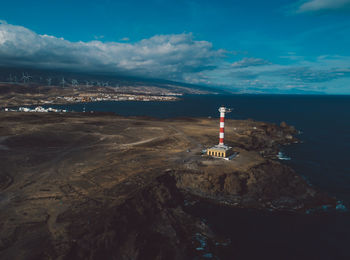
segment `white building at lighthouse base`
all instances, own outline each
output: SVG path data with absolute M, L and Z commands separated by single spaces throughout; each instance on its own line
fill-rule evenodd
M 219 145 L 221 144 L 217 145 L 207 149 L 207 155 L 211 156 L 216 157 L 226 158 L 233 154 L 233 152 L 232 147 L 231 147 L 224 145 Z

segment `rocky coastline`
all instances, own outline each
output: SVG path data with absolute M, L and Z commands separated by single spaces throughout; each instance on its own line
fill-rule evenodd
M 206 223 L 185 211 L 186 204 L 202 202 L 256 210 L 289 211 L 303 214 L 306 210 L 324 205 L 335 208 L 337 200 L 311 186 L 290 167 L 283 164 L 276 157 L 281 146 L 298 142 L 296 129 L 284 123 L 278 125 L 250 120 L 228 120 L 226 128 L 231 129 L 226 142 L 234 148 L 238 155 L 233 161 L 226 161 L 201 154 L 202 149 L 216 142 L 217 123 L 215 119 L 159 119 L 135 117 L 126 118 L 108 114 L 102 115 L 86 115 L 77 113 L 49 114 L 1 113 L 0 137 L 1 180 L 0 187 L 0 226 L 3 231 L 0 235 L 0 259 L 200 259 L 220 254 L 220 248 L 229 242 L 215 234 Z M 189 126 L 188 120 L 194 123 Z

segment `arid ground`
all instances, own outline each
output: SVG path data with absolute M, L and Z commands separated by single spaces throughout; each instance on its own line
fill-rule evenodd
M 217 239 L 206 225 L 183 210 L 184 200 L 193 197 L 205 199 L 212 203 L 221 203 L 236 207 L 277 210 L 300 211 L 323 204 L 334 204 L 335 200 L 313 189 L 290 168 L 281 164 L 276 158 L 279 146 L 297 142 L 295 129 L 282 123 L 280 126 L 249 120 L 244 121 L 228 120 L 226 124 L 226 143 L 234 148 L 238 155 L 231 161 L 207 157 L 201 151 L 218 143 L 218 120 L 199 118 L 158 119 L 141 117 L 122 117 L 111 114 L 81 113 L 37 113 L 1 112 L 0 120 L 0 259 L 183 259 L 196 257 L 196 246 L 195 234 L 201 234 L 213 240 Z

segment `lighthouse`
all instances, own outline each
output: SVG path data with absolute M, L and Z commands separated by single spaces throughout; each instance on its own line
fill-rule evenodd
M 220 124 L 219 141 L 219 146 L 224 147 L 224 135 L 225 119 L 225 113 L 230 113 L 232 110 L 223 106 L 219 108 L 220 116 Z
M 225 127 L 225 113 L 229 113 L 233 110 L 222 106 L 218 109 L 218 110 L 220 114 L 219 133 L 219 144 L 213 147 L 207 149 L 207 155 L 215 157 L 227 158 L 230 154 L 231 156 L 232 148 L 228 146 L 227 147 L 224 143 Z

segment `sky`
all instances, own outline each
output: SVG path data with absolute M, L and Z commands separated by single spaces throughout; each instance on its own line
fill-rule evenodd
M 69 70 L 164 79 L 245 92 L 272 93 L 303 93 L 350 94 L 350 0 L 187 0 L 130 0 L 126 1 L 106 0 L 50 0 L 14 1 L 1 2 L 0 15 L 0 66 L 26 67 Z

